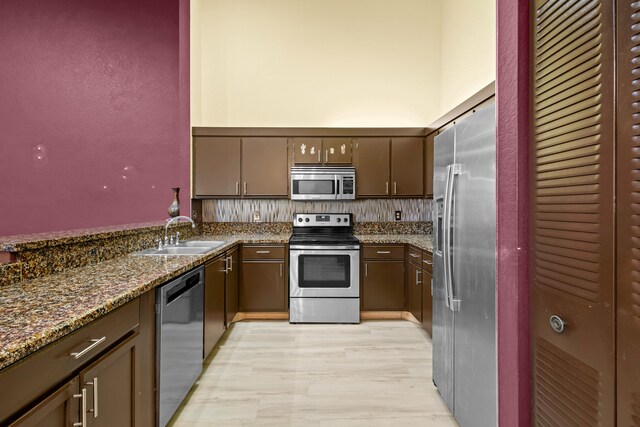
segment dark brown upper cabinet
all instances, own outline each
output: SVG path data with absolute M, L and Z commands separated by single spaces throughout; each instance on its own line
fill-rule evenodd
M 352 164 L 352 143 L 351 138 L 325 138 L 322 142 L 322 147 L 324 151 L 324 163 L 328 165 L 348 165 Z
M 274 137 L 256 137 L 250 138 L 228 137 L 210 137 L 196 136 L 194 140 L 194 167 L 193 176 L 195 197 L 288 197 L 287 139 Z
M 194 137 L 193 147 L 194 169 L 194 193 L 196 197 L 217 196 L 240 196 L 241 170 L 241 137 Z
M 386 197 L 389 195 L 390 175 L 390 138 L 386 137 L 378 138 L 360 138 L 355 141 L 354 158 L 354 165 L 356 169 L 356 193 L 358 197 Z
M 348 165 L 352 164 L 352 145 L 351 138 L 321 138 L 307 137 L 305 138 L 293 138 L 293 163 L 300 165 Z
M 433 198 L 433 183 L 434 161 L 434 146 L 435 138 L 438 133 L 434 132 L 426 137 L 425 146 L 425 194 L 427 198 Z
M 296 164 L 312 164 L 319 165 L 323 163 L 322 142 L 322 138 L 293 138 L 293 162 Z
M 391 139 L 391 195 L 394 197 L 422 197 L 424 194 L 424 139 L 420 137 L 398 137 Z
M 279 196 L 286 197 L 288 193 L 287 147 L 287 138 L 252 137 L 254 138 L 242 138 L 242 196 Z

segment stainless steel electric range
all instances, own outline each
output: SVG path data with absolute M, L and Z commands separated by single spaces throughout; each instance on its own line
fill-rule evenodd
M 290 269 L 290 323 L 360 323 L 360 244 L 353 234 L 353 221 L 352 214 L 294 214 L 293 233 L 289 241 Z

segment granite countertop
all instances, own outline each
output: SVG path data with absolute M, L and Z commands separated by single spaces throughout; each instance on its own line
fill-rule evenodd
M 223 245 L 206 254 L 187 256 L 146 256 L 130 255 L 23 282 L 21 285 L 0 287 L 0 370 L 83 326 L 114 309 L 123 305 L 144 293 L 214 258 L 239 243 L 287 243 L 291 235 L 287 234 L 257 234 L 207 235 L 192 239 L 225 241 Z M 364 243 L 408 243 L 428 251 L 432 250 L 432 235 L 380 234 L 376 235 L 355 235 Z
M 361 234 L 355 234 L 361 243 L 370 244 L 410 244 L 428 252 L 433 252 L 433 244 L 432 235 L 420 234 L 369 234 L 365 235 Z

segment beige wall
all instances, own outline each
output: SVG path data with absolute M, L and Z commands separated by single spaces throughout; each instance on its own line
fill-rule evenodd
M 440 0 L 192 0 L 192 125 L 221 126 L 424 126 L 425 121 L 438 115 L 440 106 L 439 93 L 440 75 Z
M 442 0 L 441 17 L 441 68 L 440 115 L 444 114 L 490 83 L 495 80 L 496 54 L 495 48 L 496 42 L 495 0 Z
M 493 80 L 495 75 L 495 0 L 191 0 L 192 21 L 191 42 L 192 126 L 316 126 L 355 127 L 426 126 Z

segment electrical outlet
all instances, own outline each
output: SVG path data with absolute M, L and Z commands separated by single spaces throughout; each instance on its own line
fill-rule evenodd
M 402 219 L 402 211 L 400 210 L 396 211 L 395 212 L 395 220 L 397 221 L 401 221 Z
M 253 222 L 259 222 L 261 217 L 260 215 L 260 211 L 258 210 L 254 210 L 253 215 Z

